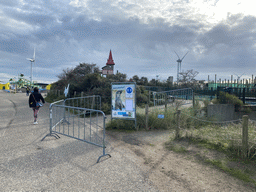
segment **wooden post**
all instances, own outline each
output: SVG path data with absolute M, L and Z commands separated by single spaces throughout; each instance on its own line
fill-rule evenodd
M 76 97 L 76 91 L 74 91 L 74 97 Z
M 150 105 L 146 104 L 145 109 L 146 123 L 145 121 L 146 126 L 146 130 L 149 130 L 148 123 L 148 112 L 149 106 Z
M 58 97 L 60 97 L 60 90 L 58 90 Z
M 180 112 L 182 111 L 178 110 L 177 111 L 176 113 L 177 117 L 177 122 L 176 133 L 175 137 L 176 139 L 180 138 Z
M 243 128 L 242 133 L 242 156 L 243 158 L 247 158 L 248 144 L 248 115 L 244 115 L 242 118 L 242 124 Z

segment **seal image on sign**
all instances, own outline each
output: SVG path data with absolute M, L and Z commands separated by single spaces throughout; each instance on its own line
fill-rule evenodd
M 122 90 L 120 90 L 116 92 L 115 107 L 116 111 L 118 109 L 123 110 L 121 109 L 125 107 L 122 102 L 121 98 Z

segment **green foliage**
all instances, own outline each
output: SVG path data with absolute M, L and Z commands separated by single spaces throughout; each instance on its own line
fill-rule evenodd
M 219 97 L 218 99 L 214 99 L 212 100 L 213 104 L 232 104 L 236 106 L 236 107 L 243 106 L 243 102 L 236 96 L 228 93 L 222 92 L 219 93 Z
M 151 130 L 163 130 L 175 128 L 176 123 L 175 118 L 175 112 L 172 108 L 166 111 L 167 112 L 160 110 L 154 110 L 154 112 L 149 113 L 148 121 L 148 129 Z M 135 130 L 134 123 L 134 121 L 125 120 L 115 119 L 106 124 L 106 129 L 111 130 L 109 129 L 128 130 Z M 145 109 L 139 108 L 138 109 L 136 114 L 137 120 L 137 126 L 138 130 L 146 130 L 146 122 Z M 157 118 L 159 114 L 164 115 L 164 119 Z
M 130 120 L 114 119 L 110 121 L 106 124 L 106 129 L 109 130 L 136 130 L 135 128 L 135 124 L 134 121 Z
M 102 103 L 101 110 L 106 114 L 110 114 L 111 112 L 111 105 L 108 103 Z
M 47 97 L 45 97 L 45 101 L 49 103 L 50 103 L 60 100 L 65 99 L 65 96 L 63 95 L 58 96 L 58 94 L 55 94 L 54 91 L 49 91 L 51 92 L 47 93 Z
M 141 107 L 145 107 L 145 104 L 149 103 L 148 102 L 148 91 L 146 91 L 144 87 L 138 86 L 136 86 L 136 104 Z

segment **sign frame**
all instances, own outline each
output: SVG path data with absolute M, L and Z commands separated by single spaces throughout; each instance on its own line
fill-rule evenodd
M 136 83 L 134 82 L 112 82 L 111 85 L 111 120 L 114 119 L 131 120 L 135 121 L 135 127 L 137 130 L 136 109 Z M 119 99 L 120 97 L 119 103 L 119 107 L 122 109 L 116 109 L 116 108 L 118 104 L 117 98 Z M 117 114 L 123 114 L 114 116 L 115 112 Z

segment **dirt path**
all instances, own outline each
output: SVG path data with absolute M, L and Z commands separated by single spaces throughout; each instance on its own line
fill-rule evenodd
M 203 150 L 194 145 L 190 145 L 186 142 L 182 142 L 189 151 L 186 153 L 179 153 L 168 150 L 164 147 L 164 143 L 169 140 L 170 131 L 154 131 L 146 132 L 146 131 L 130 133 L 124 133 L 109 131 L 106 133 L 114 142 L 110 145 L 114 148 L 120 151 L 129 149 L 137 158 L 137 163 L 146 168 L 145 180 L 149 180 L 156 187 L 161 191 L 236 191 L 256 191 L 254 184 L 249 184 L 231 176 L 223 171 L 205 163 L 201 158 L 200 153 L 206 153 L 205 150 Z M 222 155 L 207 151 L 208 156 Z

